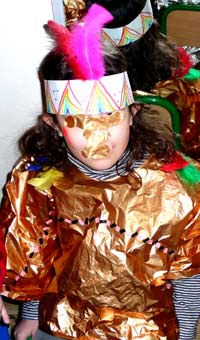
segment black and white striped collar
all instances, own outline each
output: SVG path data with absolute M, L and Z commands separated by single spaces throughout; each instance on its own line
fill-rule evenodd
M 123 154 L 119 160 L 117 164 L 114 165 L 108 169 L 104 170 L 95 170 L 86 165 L 76 158 L 73 154 L 68 151 L 68 158 L 71 163 L 77 167 L 77 168 L 88 176 L 94 179 L 101 180 L 105 180 L 113 178 L 117 176 L 126 176 L 128 173 L 126 169 L 126 167 L 129 155 L 129 150 L 126 150 Z M 138 167 L 142 164 L 144 160 L 139 160 L 141 161 L 135 161 L 132 166 L 131 169 L 137 168 Z

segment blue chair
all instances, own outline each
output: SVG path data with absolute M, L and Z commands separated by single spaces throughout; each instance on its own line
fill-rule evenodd
M 0 325 L 0 339 L 3 340 L 8 340 L 10 339 L 9 334 L 9 329 L 7 325 Z

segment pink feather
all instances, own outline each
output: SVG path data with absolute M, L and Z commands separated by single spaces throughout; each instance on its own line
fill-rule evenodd
M 84 19 L 84 23 L 78 24 L 74 24 L 71 31 L 64 27 L 52 21 L 48 21 L 48 25 L 57 43 L 57 47 L 61 53 L 65 55 L 68 62 L 73 71 L 74 76 L 79 79 L 92 79 L 96 80 L 105 75 L 105 71 L 104 60 L 101 51 L 101 46 L 100 42 L 101 38 L 101 31 L 104 25 L 113 19 L 113 17 L 105 8 L 93 3 Z

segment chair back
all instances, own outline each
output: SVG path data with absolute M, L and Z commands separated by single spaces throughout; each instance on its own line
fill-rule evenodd
M 163 9 L 160 21 L 161 27 L 161 32 L 167 36 L 170 42 L 173 42 L 180 46 L 191 46 L 200 47 L 200 5 L 174 4 L 176 5 L 170 5 Z

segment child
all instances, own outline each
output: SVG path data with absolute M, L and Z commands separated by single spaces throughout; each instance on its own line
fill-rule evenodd
M 70 31 L 50 21 L 49 28 L 57 42 L 57 46 L 42 62 L 41 71 L 45 81 L 48 114 L 43 115 L 36 126 L 26 132 L 20 142 L 23 156 L 13 171 L 11 180 L 7 184 L 7 198 L 5 197 L 7 215 L 13 216 L 6 238 L 8 258 L 6 287 L 5 292 L 9 297 L 31 302 L 28 306 L 31 317 L 25 317 L 16 330 L 16 339 L 25 340 L 28 335 L 34 335 L 34 340 L 61 339 L 129 339 L 178 340 L 178 327 L 173 306 L 171 286 L 167 280 L 190 276 L 199 273 L 199 221 L 198 217 L 199 199 L 197 193 L 179 180 L 175 171 L 165 172 L 168 162 L 179 170 L 188 164 L 174 149 L 173 136 L 154 111 L 138 107 L 134 103 L 122 55 L 109 47 L 101 49 L 105 60 L 102 60 L 96 35 L 103 23 L 111 19 L 109 13 L 97 5 L 93 5 L 87 15 L 84 24 L 73 27 Z M 35 331 L 38 325 L 37 307 L 40 299 L 39 329 Z

